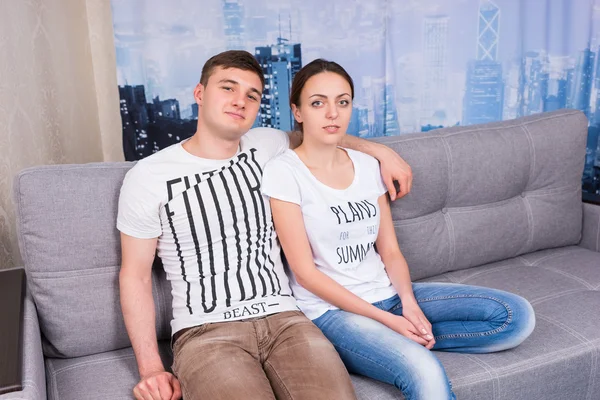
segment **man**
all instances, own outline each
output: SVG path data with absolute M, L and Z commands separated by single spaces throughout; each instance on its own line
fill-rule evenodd
M 290 146 L 296 146 L 300 138 L 269 128 L 250 129 L 259 110 L 264 78 L 261 67 L 249 52 L 228 50 L 209 59 L 203 68 L 200 82 L 193 93 L 199 109 L 197 130 L 193 137 L 140 161 L 127 174 L 121 190 L 117 227 L 121 231 L 122 261 L 120 276 L 121 303 L 125 322 L 135 353 L 141 379 L 134 389 L 136 399 L 153 400 L 192 399 L 351 399 L 355 397 L 347 372 L 333 347 L 320 332 L 296 307 L 282 263 L 279 244 L 273 228 L 269 203 L 260 193 L 262 171 L 266 162 Z M 151 271 L 156 249 L 172 286 L 174 375 L 166 371 L 159 356 L 155 328 L 154 304 L 151 287 Z M 400 198 L 410 190 L 411 174 L 409 166 L 387 147 L 348 136 L 344 146 L 367 152 L 381 161 L 392 198 L 397 196 L 392 180 L 400 181 Z

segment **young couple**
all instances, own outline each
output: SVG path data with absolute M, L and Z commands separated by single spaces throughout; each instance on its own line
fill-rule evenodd
M 126 326 L 135 352 L 141 379 L 133 391 L 136 399 L 153 400 L 187 399 L 356 399 L 347 370 L 396 385 L 408 399 L 455 399 L 444 369 L 430 349 L 476 353 L 498 351 L 518 346 L 531 332 L 535 323 L 532 307 L 522 298 L 502 291 L 463 285 L 411 282 L 408 267 L 398 247 L 386 193 L 388 187 L 392 199 L 409 193 L 411 181 L 410 167 L 389 148 L 346 135 L 351 115 L 354 90 L 351 78 L 339 64 L 317 59 L 300 70 L 293 81 L 290 103 L 303 137 L 267 128 L 250 129 L 259 110 L 264 81 L 263 71 L 250 52 L 228 51 L 208 59 L 194 94 L 199 109 L 196 135 L 138 162 L 127 174 L 121 192 L 117 224 L 122 240 L 121 301 Z M 174 375 L 166 371 L 158 353 L 150 271 L 156 249 L 172 286 Z M 291 268 L 290 281 L 283 268 L 281 247 Z M 397 195 L 392 180 L 399 180 L 401 191 Z

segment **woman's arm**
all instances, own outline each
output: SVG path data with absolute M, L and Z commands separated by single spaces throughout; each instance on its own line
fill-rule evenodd
M 296 204 L 271 198 L 271 208 L 276 231 L 290 267 L 293 272 L 298 283 L 307 290 L 329 303 L 345 311 L 361 315 L 378 321 L 421 344 L 426 345 L 427 341 L 416 335 L 410 329 L 412 324 L 406 319 L 384 311 L 374 306 L 348 290 L 331 278 L 317 269 L 314 263 L 310 246 L 306 232 L 300 206 Z
M 389 204 L 386 193 L 378 198 L 378 202 L 380 209 L 380 223 L 378 235 L 376 242 L 377 250 L 386 268 L 387 273 L 402 302 L 403 308 L 403 314 L 418 330 L 422 337 L 434 343 L 430 342 L 427 347 L 431 348 L 435 342 L 430 334 L 432 332 L 431 325 L 420 309 L 414 295 L 408 265 L 403 255 L 400 250 L 394 228 L 393 221 Z

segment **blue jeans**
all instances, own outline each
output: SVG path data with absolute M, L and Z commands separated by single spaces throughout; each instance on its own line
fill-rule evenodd
M 431 324 L 436 343 L 433 350 L 472 353 L 485 353 L 510 349 L 522 343 L 532 332 L 535 324 L 534 312 L 528 301 L 514 294 L 498 290 L 480 287 L 445 283 L 413 283 L 413 290 L 420 307 Z M 456 399 L 443 366 L 431 351 L 380 323 L 372 319 L 340 310 L 330 310 L 313 321 L 333 344 L 350 372 L 360 374 L 394 385 L 402 391 L 407 400 L 435 400 Z M 402 303 L 396 295 L 388 299 L 373 303 L 378 308 L 402 316 Z

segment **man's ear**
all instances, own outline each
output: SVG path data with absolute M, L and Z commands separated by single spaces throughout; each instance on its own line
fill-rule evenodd
M 291 105 L 294 117 L 298 123 L 303 123 L 299 108 L 294 104 Z
M 205 86 L 200 83 L 198 83 L 195 88 L 194 91 L 194 96 L 195 100 L 198 105 L 198 106 L 202 106 L 202 101 L 205 88 L 203 87 Z

